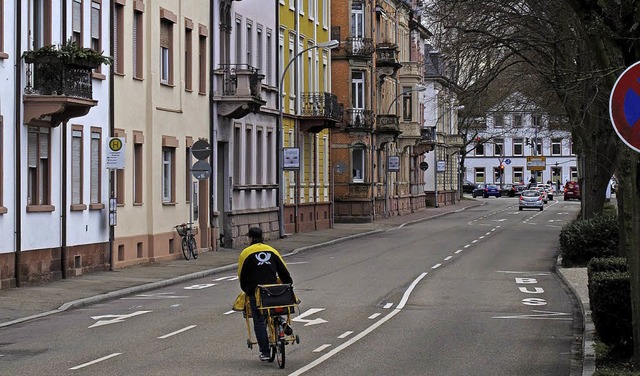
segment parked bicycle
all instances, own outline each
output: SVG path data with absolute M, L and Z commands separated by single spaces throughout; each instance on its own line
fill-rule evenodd
M 181 246 L 183 255 L 186 260 L 188 260 L 192 257 L 197 260 L 198 255 L 197 248 L 197 244 L 195 238 L 196 233 L 197 235 L 197 227 L 193 229 L 193 222 L 188 222 L 190 223 L 185 223 L 174 226 L 175 229 L 181 238 Z

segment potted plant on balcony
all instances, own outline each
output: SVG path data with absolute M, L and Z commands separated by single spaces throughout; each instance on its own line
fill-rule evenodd
M 22 56 L 26 63 L 56 64 L 71 65 L 93 69 L 103 64 L 108 65 L 112 63 L 112 58 L 90 48 L 86 48 L 79 45 L 75 42 L 70 40 L 60 45 L 54 46 L 55 45 L 44 46 L 33 50 L 25 51 Z

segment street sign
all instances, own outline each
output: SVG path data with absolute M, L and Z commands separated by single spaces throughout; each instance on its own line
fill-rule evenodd
M 436 163 L 436 171 L 438 172 L 442 172 L 446 171 L 446 162 L 443 160 L 438 160 Z
M 388 172 L 399 172 L 400 168 L 400 158 L 397 156 L 389 156 L 388 159 Z
M 211 174 L 211 168 L 208 162 L 202 160 L 199 160 L 192 166 L 191 170 L 192 174 L 196 179 L 200 180 L 207 179 Z
M 640 153 L 640 61 L 627 68 L 618 78 L 611 91 L 609 106 L 611 122 L 616 132 L 622 141 L 635 151 Z
M 211 148 L 208 142 L 204 140 L 198 140 L 193 144 L 191 148 L 191 152 L 194 157 L 199 160 L 203 160 L 208 158 L 210 156 L 211 152 Z
M 504 163 L 508 165 L 511 163 L 511 160 L 507 158 L 507 159 L 504 160 Z
M 338 162 L 335 166 L 335 172 L 339 174 L 346 172 L 346 166 L 344 163 Z
M 546 157 L 544 156 L 527 156 L 527 169 L 533 171 L 544 171 L 546 168 Z
M 106 158 L 106 169 L 124 169 L 126 161 L 125 158 L 125 139 L 120 137 L 111 137 L 109 139 Z
M 283 153 L 284 159 L 283 168 L 286 170 L 300 170 L 300 161 L 299 148 L 293 147 L 288 147 L 283 149 Z
M 420 170 L 425 171 L 427 170 L 429 166 L 427 162 L 421 162 L 419 165 Z

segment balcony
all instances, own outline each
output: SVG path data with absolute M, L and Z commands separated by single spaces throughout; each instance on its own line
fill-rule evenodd
M 379 43 L 376 49 L 376 66 L 378 73 L 378 78 L 381 79 L 386 76 L 390 76 L 395 77 L 396 73 L 402 66 L 398 60 L 398 45 L 394 43 Z
M 421 135 L 420 139 L 416 144 L 413 149 L 414 156 L 421 155 L 428 152 L 432 151 L 435 147 L 437 138 L 436 131 L 435 127 L 425 127 L 421 129 Z
M 92 99 L 92 70 L 96 65 L 79 62 L 71 63 L 65 63 L 58 59 L 25 60 L 26 66 L 27 86 L 25 87 L 23 100 L 24 106 L 24 123 L 28 125 L 51 127 L 55 127 L 72 118 L 79 117 L 86 115 L 92 107 L 96 106 L 98 102 Z
M 215 82 L 213 100 L 218 103 L 218 113 L 223 116 L 238 119 L 243 117 L 250 113 L 258 112 L 262 106 L 266 104 L 261 95 L 261 88 L 264 75 L 260 74 L 258 69 L 246 64 L 221 64 L 218 68 L 214 70 Z
M 399 126 L 398 116 L 394 114 L 377 114 L 377 122 L 376 129 L 378 133 L 386 133 L 398 135 L 401 133 Z
M 446 142 L 448 146 L 453 147 L 462 147 L 464 143 L 462 135 L 456 134 L 449 134 L 447 135 L 446 136 Z
M 333 128 L 338 123 L 342 121 L 343 115 L 342 105 L 338 101 L 337 96 L 330 93 L 322 92 L 320 93 L 302 93 L 301 97 L 302 101 L 300 126 L 302 130 L 307 132 L 316 133 L 328 128 Z
M 348 108 L 345 112 L 344 122 L 349 131 L 354 132 L 372 132 L 374 123 L 374 118 L 373 111 L 364 109 L 354 108 Z
M 400 79 L 413 79 L 419 81 L 422 79 L 422 67 L 421 63 L 412 61 L 410 62 L 402 62 L 398 74 Z
M 369 38 L 353 37 L 346 38 L 345 49 L 347 55 L 353 58 L 360 58 L 369 60 L 373 58 L 373 53 L 375 50 L 372 39 Z

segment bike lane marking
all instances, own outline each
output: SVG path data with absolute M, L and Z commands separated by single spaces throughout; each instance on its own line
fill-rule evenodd
M 108 355 L 80 365 L 73 367 L 69 368 L 69 370 L 76 370 L 92 365 L 111 358 L 121 355 L 121 353 L 114 353 L 109 355 Z
M 300 368 L 289 375 L 290 376 L 295 376 L 303 374 L 305 372 L 310 370 L 319 365 L 366 336 L 399 313 L 401 312 L 417 284 L 429 273 L 423 272 L 414 280 L 404 293 L 400 302 L 396 308 L 364 330 L 342 344 L 305 366 Z
M 191 325 L 186 327 L 170 333 L 166 334 L 162 336 L 156 337 L 159 339 L 165 339 L 180 333 L 187 331 L 196 327 L 198 325 Z

